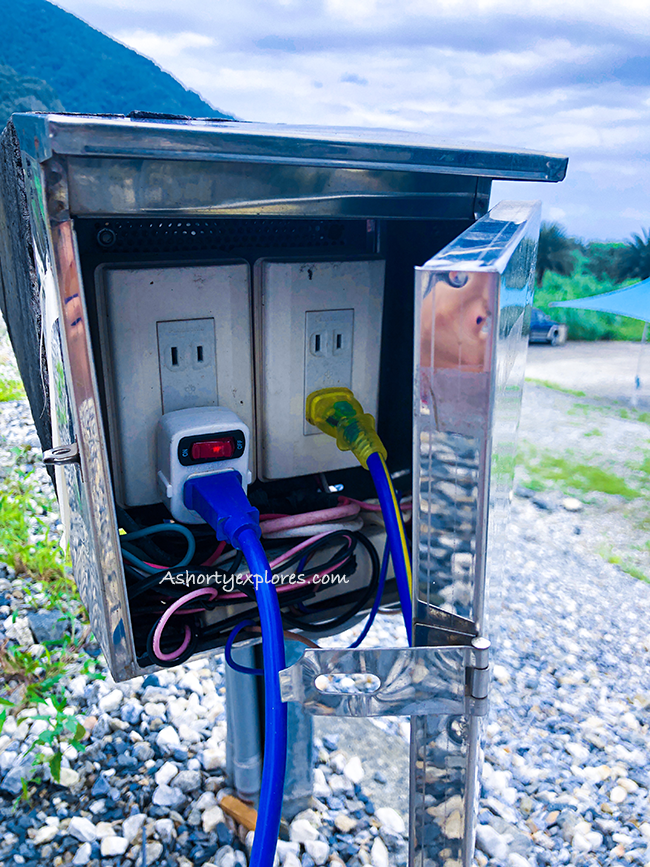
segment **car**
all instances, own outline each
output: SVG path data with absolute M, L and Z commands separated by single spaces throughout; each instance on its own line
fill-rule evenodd
M 553 346 L 564 344 L 567 338 L 567 327 L 565 324 L 556 322 L 550 318 L 547 314 L 536 308 L 532 308 L 531 317 L 529 339 L 529 343 L 547 343 Z

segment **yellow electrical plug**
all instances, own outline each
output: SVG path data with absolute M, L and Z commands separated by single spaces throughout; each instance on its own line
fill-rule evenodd
M 351 450 L 365 469 L 367 469 L 367 458 L 374 453 L 379 453 L 385 461 L 387 452 L 375 429 L 375 421 L 372 415 L 364 412 L 362 407 L 350 389 L 342 387 L 334 387 L 321 389 L 313 392 L 306 399 L 306 420 L 325 433 L 335 438 L 339 449 L 343 451 Z

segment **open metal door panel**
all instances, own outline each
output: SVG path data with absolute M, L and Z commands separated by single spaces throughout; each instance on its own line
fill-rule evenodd
M 499 549 L 503 542 L 512 480 L 540 221 L 540 203 L 502 202 L 416 272 L 414 459 L 414 518 L 413 551 L 415 644 L 431 648 L 474 647 L 487 649 L 488 583 L 491 587 L 490 608 L 498 608 Z M 486 710 L 488 678 L 484 660 L 478 667 L 465 669 L 465 712 L 412 716 L 410 812 L 411 865 L 469 866 L 472 862 L 479 790 L 482 717 Z M 440 674 L 449 663 L 448 654 L 439 653 Z

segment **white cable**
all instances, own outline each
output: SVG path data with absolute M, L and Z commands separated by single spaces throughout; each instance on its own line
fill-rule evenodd
M 342 531 L 347 531 L 352 532 L 360 530 L 364 525 L 364 520 L 361 518 L 357 518 L 347 522 L 307 525 L 309 526 L 290 528 L 270 533 L 264 533 L 262 538 L 269 539 L 278 539 L 315 536 L 324 533 L 332 533 Z

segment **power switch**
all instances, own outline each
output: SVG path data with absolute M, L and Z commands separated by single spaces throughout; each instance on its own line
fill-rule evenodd
M 182 466 L 191 466 L 223 461 L 227 461 L 240 458 L 244 453 L 246 446 L 246 437 L 242 429 L 218 431 L 213 429 L 209 432 L 181 437 L 178 443 L 177 452 L 178 460 Z
M 193 460 L 208 460 L 210 461 L 228 459 L 234 456 L 236 449 L 235 439 L 232 437 L 227 437 L 214 440 L 193 443 L 191 450 L 191 456 Z

